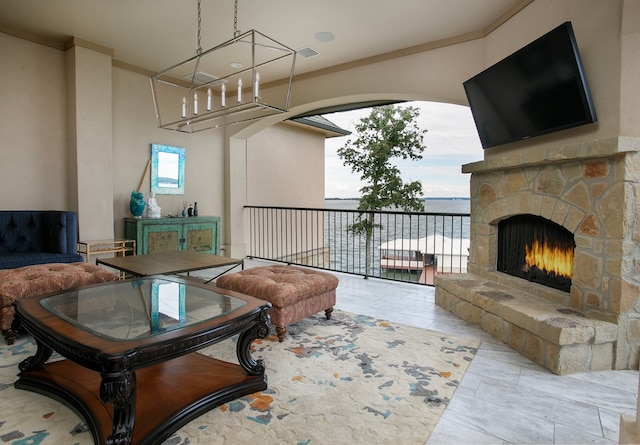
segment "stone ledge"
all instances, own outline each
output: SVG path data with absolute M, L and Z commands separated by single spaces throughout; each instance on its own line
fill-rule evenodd
M 606 158 L 615 157 L 621 154 L 638 152 L 640 148 L 640 137 L 615 136 L 596 140 L 586 143 L 578 143 L 533 150 L 527 149 L 514 153 L 508 158 L 502 153 L 497 157 L 489 156 L 484 160 L 462 165 L 462 173 L 482 173 L 522 168 L 538 165 L 545 165 L 562 162 L 563 163 L 588 159 Z
M 515 349 L 526 357 L 557 374 L 591 371 L 613 370 L 614 348 L 618 333 L 617 325 L 599 320 L 587 318 L 583 314 L 568 307 L 529 293 L 488 280 L 473 274 L 454 274 L 435 276 L 435 300 L 437 305 L 470 322 L 478 325 L 486 332 Z

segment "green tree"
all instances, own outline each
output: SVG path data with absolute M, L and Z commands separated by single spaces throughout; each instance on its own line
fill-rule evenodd
M 418 181 L 403 183 L 400 170 L 394 163 L 401 159 L 420 160 L 424 150 L 423 141 L 426 130 L 421 130 L 417 124 L 419 109 L 415 107 L 399 107 L 389 105 L 372 108 L 371 113 L 356 124 L 354 141 L 349 140 L 336 152 L 346 165 L 351 167 L 353 173 L 358 173 L 365 184 L 360 190 L 361 194 L 358 209 L 363 211 L 348 229 L 353 233 L 366 236 L 365 279 L 369 274 L 372 250 L 371 245 L 374 228 L 381 226 L 374 223 L 374 211 L 386 208 L 396 208 L 405 211 L 423 211 L 424 207 L 420 198 L 422 193 L 422 184 Z

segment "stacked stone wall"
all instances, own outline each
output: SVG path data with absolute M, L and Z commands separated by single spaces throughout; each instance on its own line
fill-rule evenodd
M 471 174 L 471 244 L 469 260 L 469 272 L 499 282 L 501 274 L 496 272 L 498 223 L 502 220 L 518 214 L 530 214 L 544 217 L 564 227 L 574 234 L 576 244 L 571 291 L 567 293 L 552 291 L 537 292 L 547 299 L 579 311 L 590 318 L 617 324 L 619 328 L 614 361 L 617 369 L 637 369 L 640 355 L 640 205 L 640 139 L 619 137 L 553 149 L 524 150 L 504 156 L 487 156 L 483 162 L 463 166 L 463 171 Z

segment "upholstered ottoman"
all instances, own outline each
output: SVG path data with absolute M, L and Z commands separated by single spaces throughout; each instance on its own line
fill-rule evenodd
M 0 327 L 8 344 L 12 344 L 15 340 L 15 332 L 11 329 L 14 317 L 14 310 L 13 303 L 20 298 L 43 295 L 56 292 L 60 292 L 88 285 L 118 280 L 118 275 L 98 266 L 83 262 L 76 263 L 56 263 L 26 266 L 14 269 L 6 269 L 0 270 Z
M 336 300 L 336 289 L 339 282 L 338 278 L 331 274 L 316 270 L 290 266 L 267 266 L 251 268 L 235 273 L 226 274 L 216 279 L 216 287 L 236 291 L 271 303 L 270 315 L 271 323 L 275 326 L 279 341 L 282 342 L 286 334 L 287 326 L 323 310 L 325 311 L 326 319 L 330 319 Z

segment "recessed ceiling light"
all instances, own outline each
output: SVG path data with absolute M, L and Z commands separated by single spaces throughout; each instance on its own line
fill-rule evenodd
M 316 40 L 324 42 L 328 42 L 334 40 L 335 36 L 330 32 L 319 32 L 315 34 L 315 36 Z
M 238 69 L 243 67 L 243 64 L 239 62 L 233 62 L 230 64 L 232 68 L 234 68 Z

